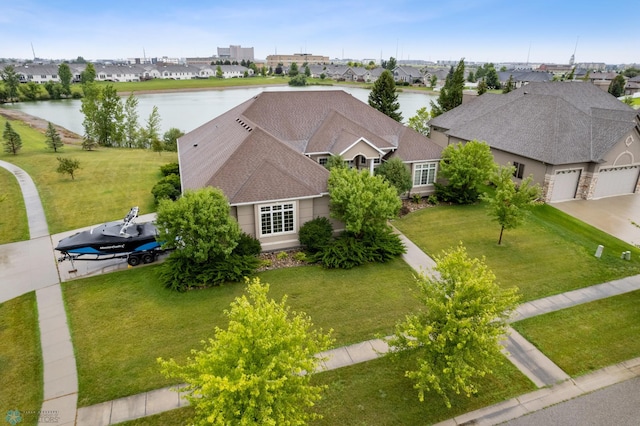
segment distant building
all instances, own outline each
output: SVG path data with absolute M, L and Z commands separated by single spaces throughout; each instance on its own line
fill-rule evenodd
M 300 66 L 305 63 L 310 65 L 315 64 L 328 64 L 330 61 L 328 56 L 313 55 L 306 53 L 298 53 L 290 55 L 268 55 L 266 59 L 266 65 L 269 67 L 274 67 L 274 68 L 280 64 L 288 68 L 293 62 Z
M 243 61 L 249 61 L 254 62 L 254 47 L 244 48 L 239 45 L 231 45 L 227 48 L 218 47 L 217 50 L 218 59 L 223 60 L 235 61 L 239 62 Z

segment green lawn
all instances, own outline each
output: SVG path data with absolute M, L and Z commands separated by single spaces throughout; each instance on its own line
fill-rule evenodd
M 13 174 L 1 167 L 0 170 L 0 203 L 3 213 L 0 217 L 0 244 L 4 244 L 18 241 L 29 240 L 29 235 L 28 223 L 24 204 L 24 200 L 18 182 Z
M 16 156 L 1 152 L 0 159 L 15 164 L 25 170 L 35 182 L 44 206 L 51 234 L 118 219 L 124 216 L 132 206 L 140 206 L 140 215 L 155 211 L 151 189 L 161 176 L 159 167 L 164 164 L 177 161 L 176 153 L 164 152 L 160 155 L 150 151 L 132 149 L 102 148 L 91 151 L 86 151 L 75 145 L 66 145 L 58 155 L 45 147 L 45 135 L 18 121 L 11 121 L 12 126 L 21 135 L 23 147 Z M 73 181 L 69 176 L 56 173 L 58 156 L 78 159 L 81 167 Z M 5 119 L 0 116 L 0 126 L 4 126 Z
M 630 293 L 616 296 L 516 322 L 512 326 L 572 377 L 640 356 L 640 290 Z
M 497 245 L 500 227 L 487 216 L 485 205 L 481 203 L 476 205 L 458 206 L 442 206 L 420 210 L 393 222 L 395 226 L 422 249 L 432 257 L 462 242 L 471 257 L 485 257 L 487 265 L 495 274 L 500 285 L 507 287 L 518 286 L 524 302 L 640 273 L 640 250 L 577 220 L 548 205 L 536 206 L 527 222 L 518 229 L 505 231 L 502 245 Z M 599 243 L 608 248 L 600 259 L 595 258 L 594 253 Z M 626 250 L 633 252 L 631 262 L 620 259 L 620 253 Z
M 43 387 L 41 349 L 35 293 L 32 292 L 0 304 L 0 375 L 2 382 L 0 389 L 0 413 L 3 419 L 8 410 L 30 411 L 39 411 L 43 401 Z M 37 417 L 24 416 L 26 424 L 37 424 Z
M 244 290 L 243 284 L 232 284 L 215 288 L 184 293 L 172 292 L 163 288 L 154 273 L 156 266 L 148 266 L 65 283 L 63 288 L 76 354 L 79 375 L 80 407 L 162 387 L 174 383 L 159 376 L 156 357 L 185 359 L 191 349 L 201 347 L 200 341 L 213 335 L 214 326 L 226 327 L 226 319 L 222 313 L 234 298 L 242 294 Z M 276 299 L 288 294 L 288 303 L 294 310 L 303 311 L 310 315 L 315 325 L 326 330 L 333 328 L 337 347 L 391 333 L 396 322 L 419 304 L 414 297 L 413 271 L 400 259 L 386 264 L 372 264 L 350 270 L 325 270 L 316 266 L 309 266 L 268 271 L 260 274 L 262 281 L 271 284 L 271 296 Z
M 484 379 L 480 382 L 478 395 L 470 398 L 463 396 L 451 397 L 452 409 L 446 409 L 441 398 L 433 393 L 426 393 L 424 402 L 420 402 L 411 380 L 404 377 L 404 371 L 415 368 L 416 358 L 414 352 L 400 355 L 398 360 L 387 357 L 315 375 L 312 380 L 318 384 L 326 384 L 328 388 L 323 398 L 316 407 L 317 412 L 323 415 L 323 419 L 312 422 L 311 425 L 403 425 L 432 424 L 535 390 L 535 386 L 510 363 L 506 361 L 495 371 L 495 375 Z M 194 412 L 193 408 L 187 407 L 124 423 L 128 426 L 157 426 L 169 424 L 186 424 Z

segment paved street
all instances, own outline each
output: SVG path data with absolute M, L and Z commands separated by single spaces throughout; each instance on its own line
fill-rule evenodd
M 640 377 L 635 378 L 571 400 L 504 423 L 509 426 L 602 426 L 606 425 L 625 426 L 637 426 L 640 422 Z

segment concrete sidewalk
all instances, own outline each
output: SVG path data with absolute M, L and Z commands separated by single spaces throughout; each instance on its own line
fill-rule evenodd
M 549 406 L 594 389 L 607 386 L 629 378 L 629 368 L 640 376 L 640 359 L 621 364 L 622 368 L 605 368 L 588 380 L 583 378 L 572 381 L 569 376 L 513 329 L 507 341 L 508 359 L 539 387 L 549 387 L 532 393 L 460 417 L 469 421 L 477 418 L 480 424 L 491 424 L 496 418 L 503 422 L 519 412 L 524 413 Z M 177 386 L 152 391 L 78 409 L 77 425 L 103 426 L 160 413 L 187 405 L 186 401 L 174 389 L 181 387 Z M 571 296 L 559 295 L 521 305 L 514 314 L 514 320 L 543 314 L 594 300 L 608 297 L 640 288 L 640 275 L 621 280 L 624 284 L 616 282 L 599 285 L 595 291 L 590 288 L 581 289 L 571 292 Z M 384 339 L 375 339 L 327 351 L 317 355 L 327 359 L 321 363 L 319 370 L 331 370 L 375 359 L 388 353 L 389 347 Z M 435 262 L 408 239 L 400 234 L 408 252 L 402 258 L 419 273 L 432 274 Z M 464 423 L 457 418 L 444 423 L 450 425 Z M 583 383 L 579 387 L 574 383 Z
M 31 240 L 0 246 L 0 259 L 7 259 L 7 265 L 3 268 L 0 277 L 0 303 L 35 290 L 37 303 L 43 366 L 44 396 L 41 411 L 48 413 L 49 417 L 43 416 L 39 417 L 39 424 L 48 424 L 55 417 L 57 425 L 75 425 L 77 410 L 78 383 L 75 357 L 70 335 L 60 284 L 59 276 L 45 214 L 36 186 L 30 176 L 22 169 L 10 163 L 0 161 L 0 166 L 12 172 L 19 183 L 24 199 Z

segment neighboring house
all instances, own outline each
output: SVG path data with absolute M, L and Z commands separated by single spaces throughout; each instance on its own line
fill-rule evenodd
M 246 72 L 248 76 L 253 76 L 253 70 L 249 68 L 239 65 L 220 65 L 221 70 L 223 78 L 243 78 Z M 217 73 L 217 65 L 215 69 Z
M 625 96 L 633 96 L 636 94 L 640 94 L 640 75 L 635 77 L 634 77 L 627 80 L 624 91 Z
M 194 79 L 198 77 L 200 69 L 196 66 L 187 65 L 169 64 L 162 65 L 158 65 L 157 68 L 160 74 L 160 78 L 166 79 L 181 80 L 185 80 Z
M 232 213 L 237 219 L 243 231 L 259 239 L 264 250 L 274 250 L 298 246 L 298 230 L 305 222 L 320 216 L 329 217 L 328 170 L 323 166 L 331 155 L 341 155 L 353 167 L 373 171 L 376 165 L 394 156 L 402 158 L 412 172 L 414 187 L 411 192 L 424 195 L 433 193 L 440 155 L 442 148 L 417 132 L 399 123 L 343 91 L 307 91 L 263 92 L 185 135 L 178 140 L 178 151 L 183 191 L 211 186 L 220 188 L 229 200 Z
M 144 73 L 144 68 L 134 65 L 95 65 L 96 75 L 96 81 L 121 82 L 131 82 L 140 81 Z
M 518 71 L 513 70 L 507 71 L 498 72 L 499 82 L 504 86 L 508 81 L 511 76 L 514 84 L 515 88 L 519 88 L 523 86 L 532 82 L 547 82 L 553 80 L 553 74 L 547 72 L 535 71 Z
M 396 83 L 424 84 L 424 77 L 420 70 L 414 67 L 404 66 L 397 66 L 393 71 L 393 76 Z
M 583 82 L 531 83 L 505 95 L 486 93 L 471 102 L 462 105 L 431 120 L 431 139 L 441 145 L 475 140 L 485 141 L 490 145 L 496 162 L 502 164 L 510 163 L 516 167 L 515 178 L 517 182 L 531 174 L 534 180 L 542 186 L 545 202 L 551 202 L 575 199 L 593 199 L 639 192 L 638 179 L 640 168 L 640 113 L 593 85 Z
M 21 83 L 34 82 L 40 84 L 44 84 L 50 81 L 56 82 L 60 82 L 58 74 L 58 65 L 53 64 L 51 65 L 29 64 L 30 65 L 16 66 L 15 71 Z

